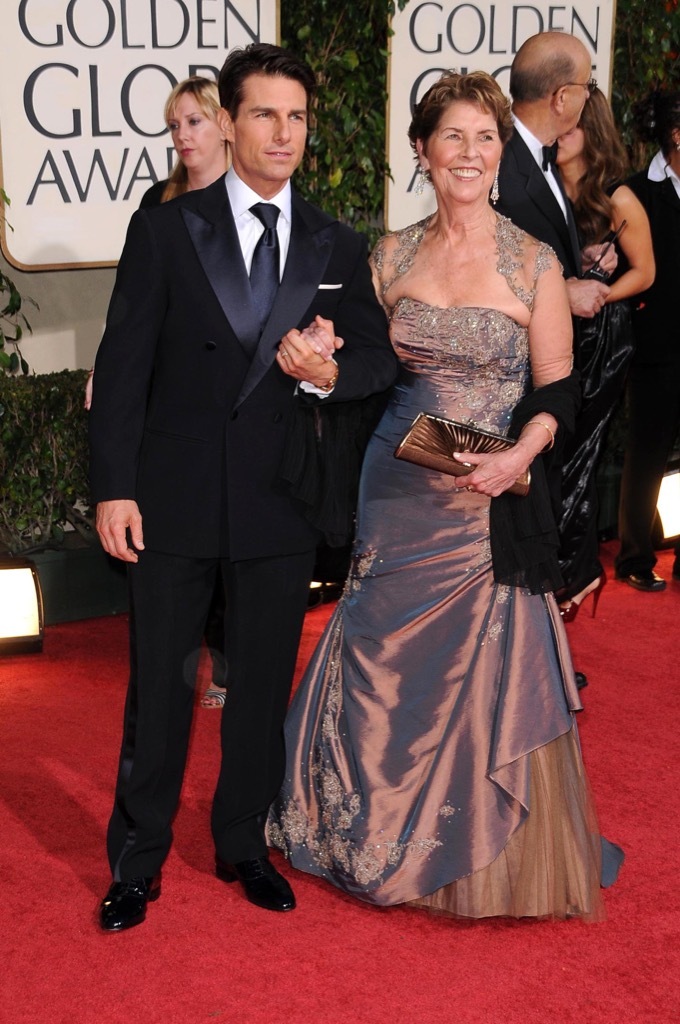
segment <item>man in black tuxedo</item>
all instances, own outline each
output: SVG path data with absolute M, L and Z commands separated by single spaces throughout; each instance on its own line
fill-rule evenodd
M 628 431 L 620 494 L 619 517 L 620 549 L 615 559 L 616 576 L 640 592 L 658 592 L 666 589 L 666 581 L 653 570 L 657 560 L 653 540 L 653 529 L 660 486 L 680 423 L 680 337 L 675 300 L 680 278 L 680 92 L 660 93 L 654 109 L 654 137 L 662 146 L 647 169 L 634 175 L 627 183 L 645 208 L 651 228 L 656 266 L 656 277 L 651 287 L 639 296 L 632 318 L 636 345 L 629 373 L 627 391 Z M 673 579 L 680 581 L 680 537 L 674 545 Z
M 297 404 L 356 400 L 388 388 L 397 373 L 385 318 L 373 291 L 363 238 L 306 202 L 291 189 L 290 178 L 303 157 L 314 78 L 308 66 L 277 46 L 257 44 L 231 53 L 220 72 L 221 127 L 232 148 L 232 169 L 212 185 L 132 216 L 95 369 L 97 382 L 90 416 L 92 499 L 97 502 L 97 528 L 105 550 L 129 563 L 131 672 L 114 809 L 107 834 L 113 882 L 99 912 L 102 928 L 113 932 L 142 922 L 149 902 L 160 896 L 160 870 L 172 842 L 171 824 L 180 795 L 193 709 L 196 662 L 217 567 L 221 566 L 227 602 L 228 693 L 222 720 L 222 764 L 213 803 L 212 820 L 218 878 L 240 882 L 250 902 L 280 912 L 296 905 L 289 885 L 268 860 L 264 831 L 268 808 L 280 786 L 284 763 L 282 729 L 319 535 L 279 483 L 278 472 L 288 426 Z
M 530 234 L 551 246 L 560 260 L 566 280 L 572 316 L 593 317 L 604 303 L 610 288 L 601 281 L 581 279 L 582 269 L 598 257 L 601 246 L 591 246 L 582 253 L 573 215 L 554 163 L 557 138 L 577 126 L 583 107 L 588 98 L 591 79 L 591 61 L 587 49 L 576 37 L 559 32 L 544 32 L 530 37 L 519 49 L 513 61 L 510 76 L 510 88 L 515 131 L 505 147 L 499 170 L 497 210 Z M 617 260 L 613 248 L 601 264 L 603 270 L 612 270 Z
M 496 209 L 530 234 L 551 246 L 562 264 L 572 316 L 591 318 L 602 308 L 610 288 L 601 281 L 582 279 L 582 272 L 598 258 L 603 246 L 590 246 L 582 251 L 573 213 L 555 164 L 558 137 L 575 128 L 590 92 L 592 64 L 588 51 L 576 37 L 559 32 L 544 32 L 530 37 L 519 49 L 513 61 L 510 77 L 514 131 L 505 147 L 499 170 Z M 561 469 L 560 455 L 556 449 L 547 466 L 558 522 L 560 517 Z M 617 259 L 613 246 L 601 261 L 602 270 L 608 272 L 614 269 Z M 579 689 L 588 684 L 585 675 L 577 671 L 576 678 Z

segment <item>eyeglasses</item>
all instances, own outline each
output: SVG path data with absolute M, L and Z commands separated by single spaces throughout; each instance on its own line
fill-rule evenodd
M 589 95 L 597 88 L 597 80 L 594 78 L 590 78 L 587 83 L 569 82 L 565 83 L 554 91 L 552 95 L 556 95 L 560 88 L 571 86 L 577 86 L 584 89 Z

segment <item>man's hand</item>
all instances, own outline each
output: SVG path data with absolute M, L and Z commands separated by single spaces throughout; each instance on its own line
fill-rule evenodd
M 608 285 L 595 280 L 586 280 L 575 278 L 568 278 L 566 284 L 571 315 L 587 318 L 591 318 L 596 315 L 605 303 L 610 290 Z
M 140 550 L 144 549 L 142 523 L 142 517 L 136 502 L 127 498 L 98 502 L 96 514 L 96 528 L 105 552 L 126 562 L 138 562 L 137 552 L 128 546 L 126 532 L 129 526 L 131 539 L 134 549 Z
M 288 332 L 281 341 L 277 354 L 277 363 L 283 372 L 299 381 L 310 383 L 317 387 L 323 387 L 331 381 L 336 372 L 336 364 L 332 361 L 334 353 L 344 344 L 343 340 L 335 335 L 333 322 L 317 316 L 313 322 L 301 332 L 295 329 Z

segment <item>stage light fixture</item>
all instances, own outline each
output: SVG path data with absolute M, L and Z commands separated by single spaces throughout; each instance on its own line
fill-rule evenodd
M 44 618 L 42 594 L 38 575 L 35 565 L 27 559 L 18 558 L 0 559 L 0 654 L 37 653 L 42 652 Z
M 668 541 L 680 536 L 680 465 L 673 468 L 669 468 L 663 476 L 657 502 L 657 511 L 661 524 L 664 541 Z

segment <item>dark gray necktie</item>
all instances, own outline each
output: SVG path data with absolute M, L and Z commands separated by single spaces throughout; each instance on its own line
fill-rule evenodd
M 265 203 L 257 203 L 249 209 L 261 222 L 265 229 L 258 242 L 254 251 L 250 274 L 251 290 L 254 304 L 259 316 L 261 331 L 268 318 L 279 284 L 279 243 L 276 228 L 280 210 L 276 205 Z

